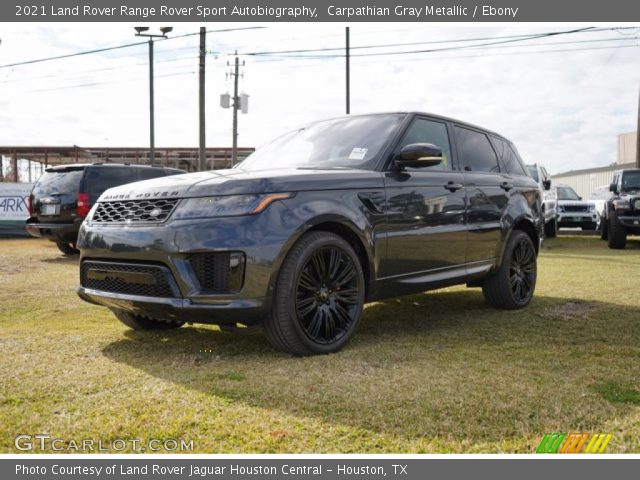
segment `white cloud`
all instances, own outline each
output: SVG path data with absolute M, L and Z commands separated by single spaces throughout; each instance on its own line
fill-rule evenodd
M 387 57 L 352 57 L 352 113 L 398 110 L 420 110 L 446 115 L 493 129 L 513 140 L 527 162 L 539 161 L 553 172 L 614 163 L 617 134 L 635 129 L 639 84 L 638 41 L 614 31 L 560 36 L 535 42 L 547 43 L 616 38 L 620 41 L 522 48 L 514 44 L 493 49 L 456 51 Z M 148 86 L 147 45 L 0 70 L 1 104 L 0 145 L 144 146 L 148 144 Z M 240 89 L 250 94 L 250 113 L 239 117 L 240 146 L 255 146 L 302 123 L 345 113 L 344 59 L 247 57 Z M 263 29 L 208 34 L 208 50 L 215 51 L 207 59 L 207 142 L 210 147 L 231 145 L 231 111 L 218 107 L 218 94 L 232 90 L 231 79 L 224 79 L 233 50 L 242 52 L 343 46 L 344 24 L 269 24 Z M 197 36 L 156 43 L 156 146 L 196 146 L 198 135 Z M 0 33 L 0 65 L 136 41 L 131 24 L 76 24 L 26 25 L 4 24 Z M 430 41 L 562 30 L 569 28 L 561 25 L 456 27 L 421 24 L 355 24 L 351 26 L 352 46 Z M 530 53 L 535 50 L 604 47 L 623 44 L 636 48 L 577 50 L 572 52 Z M 199 24 L 177 24 L 173 35 L 198 31 Z M 397 47 L 390 50 L 441 48 L 449 44 Z M 209 30 L 247 26 L 240 24 L 208 24 Z M 376 50 L 352 50 L 355 54 Z

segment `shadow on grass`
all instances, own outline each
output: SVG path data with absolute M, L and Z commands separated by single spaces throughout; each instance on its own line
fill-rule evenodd
M 69 256 L 61 254 L 58 256 L 46 258 L 41 259 L 40 262 L 48 264 L 69 265 L 79 265 L 79 255 L 71 255 Z
M 592 430 L 622 412 L 591 385 L 614 380 L 621 382 L 640 375 L 637 359 L 640 331 L 636 320 L 639 310 L 625 306 L 552 297 L 537 297 L 529 308 L 514 313 L 489 308 L 478 289 L 436 292 L 373 303 L 366 308 L 359 330 L 346 348 L 337 354 L 297 359 L 273 350 L 262 335 L 238 336 L 207 328 L 187 327 L 176 331 L 157 333 L 127 331 L 124 338 L 106 346 L 102 352 L 108 358 L 201 393 L 263 409 L 271 409 L 298 417 L 313 417 L 332 424 L 351 426 L 407 438 L 436 437 L 474 442 L 495 441 L 562 429 Z

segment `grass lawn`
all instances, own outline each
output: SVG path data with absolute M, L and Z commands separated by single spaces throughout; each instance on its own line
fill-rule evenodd
M 273 350 L 261 335 L 241 336 L 221 332 L 214 327 L 190 326 L 168 333 L 143 333 L 127 330 L 107 309 L 83 303 L 74 292 L 79 277 L 76 260 L 63 257 L 53 243 L 34 239 L 0 240 L 0 452 L 14 452 L 15 435 L 46 433 L 66 439 L 177 438 L 194 441 L 195 452 L 217 453 L 312 452 L 346 453 L 479 452 L 533 452 L 545 432 L 570 431 L 614 434 L 607 452 L 640 452 L 640 240 L 631 240 L 625 251 L 613 251 L 595 237 L 567 236 L 547 241 L 539 260 L 539 277 L 535 299 L 527 309 L 515 313 L 495 310 L 485 304 L 480 290 L 459 287 L 369 304 L 353 341 L 339 354 L 309 358 L 293 358 Z

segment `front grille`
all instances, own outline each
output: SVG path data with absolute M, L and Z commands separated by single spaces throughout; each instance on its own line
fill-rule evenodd
M 241 289 L 244 275 L 244 254 L 240 252 L 221 252 L 217 253 L 198 253 L 189 255 L 188 260 L 200 285 L 201 291 L 208 292 L 222 293 L 227 292 L 236 292 Z
M 569 212 L 588 212 L 590 207 L 586 206 L 577 206 L 565 205 L 567 206 L 563 206 L 564 211 Z
M 138 296 L 163 297 L 163 298 L 176 296 L 169 282 L 170 273 L 167 268 L 162 266 L 106 262 L 100 261 L 83 261 L 81 267 L 81 285 L 86 288 L 114 293 Z
M 167 219 L 178 203 L 178 199 L 148 199 L 146 200 L 135 200 L 104 202 L 99 203 L 91 221 L 98 223 L 122 223 L 161 222 Z

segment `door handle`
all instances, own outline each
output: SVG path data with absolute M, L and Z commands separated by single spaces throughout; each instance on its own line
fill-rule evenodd
M 444 188 L 450 191 L 450 192 L 454 192 L 463 188 L 463 185 L 459 183 L 456 183 L 452 181 L 449 181 L 445 186 L 444 184 Z
M 510 190 L 514 188 L 513 184 L 507 182 L 503 182 L 500 186 L 502 189 L 508 192 Z

